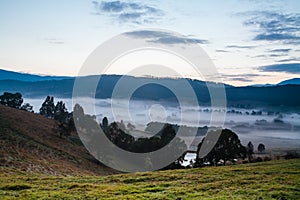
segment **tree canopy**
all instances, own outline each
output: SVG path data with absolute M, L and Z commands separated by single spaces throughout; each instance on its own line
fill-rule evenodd
M 54 117 L 55 111 L 54 98 L 49 96 L 47 96 L 41 107 L 39 111 L 40 114 L 48 118 L 53 119 Z
M 265 152 L 265 145 L 261 143 L 258 145 L 258 150 L 257 148 L 258 152 L 263 153 Z
M 20 109 L 21 106 L 23 102 L 22 94 L 18 92 L 14 94 L 13 93 L 5 92 L 4 91 L 3 95 L 0 96 L 0 104 L 14 108 Z
M 217 142 L 213 148 L 205 157 L 201 158 L 199 156 L 200 149 L 206 147 L 202 144 L 205 140 L 204 136 L 203 140 L 199 143 L 197 151 L 197 156 L 195 166 L 202 166 L 206 164 L 209 165 L 216 165 L 219 163 L 225 164 L 226 161 L 232 161 L 233 159 L 244 158 L 246 157 L 246 147 L 243 146 L 240 141 L 236 133 L 228 129 L 223 129 L 219 138 Z M 216 134 L 216 131 L 211 131 L 207 133 L 210 134 Z M 206 140 L 207 144 L 208 143 L 213 141 L 208 141 Z

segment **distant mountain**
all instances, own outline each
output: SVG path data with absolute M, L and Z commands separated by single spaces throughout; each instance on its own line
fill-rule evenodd
M 300 85 L 300 78 L 294 78 L 292 79 L 286 80 L 279 83 L 277 84 L 280 85 L 286 85 L 290 84 L 295 85 Z
M 96 90 L 95 98 L 96 97 L 100 99 L 111 98 L 118 82 L 121 78 L 124 82 L 123 86 L 130 87 L 141 86 L 132 94 L 131 98 L 138 100 L 149 100 L 164 101 L 168 103 L 172 103 L 179 104 L 176 95 L 167 87 L 170 86 L 176 90 L 185 100 L 189 101 L 192 97 L 187 91 L 185 85 L 187 81 L 194 91 L 198 99 L 199 104 L 202 105 L 209 106 L 211 102 L 211 97 L 207 85 L 217 89 L 222 87 L 222 84 L 189 79 L 180 78 L 176 79 L 170 78 L 159 78 L 139 77 L 116 75 L 96 75 L 94 76 L 90 76 L 80 77 L 79 79 L 84 81 L 83 89 L 79 91 L 81 96 L 95 97 L 93 96 L 91 96 L 95 91 L 88 91 L 84 85 L 89 86 L 100 78 Z M 228 85 L 225 85 L 225 89 L 228 106 L 244 108 L 249 108 L 270 106 L 274 106 L 281 109 L 288 107 L 293 110 L 299 110 L 300 106 L 300 85 L 284 85 L 256 86 L 236 87 Z M 44 98 L 48 95 L 63 98 L 71 98 L 75 79 L 74 77 L 69 77 L 64 79 L 56 80 L 29 81 L 11 80 L 0 80 L 0 94 L 4 92 L 21 92 L 25 98 Z M 117 93 L 117 98 L 123 98 L 127 95 L 126 91 L 120 90 L 122 91 Z
M 60 80 L 68 78 L 70 78 L 71 77 L 61 76 L 48 76 L 36 75 L 24 73 L 9 71 L 0 69 L 0 80 L 11 80 L 26 81 L 33 82 L 38 81 L 55 80 Z
M 253 84 L 255 85 L 251 85 L 249 86 L 256 87 L 265 87 L 274 86 L 274 84 Z

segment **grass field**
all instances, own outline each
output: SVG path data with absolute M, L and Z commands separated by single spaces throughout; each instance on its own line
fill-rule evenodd
M 282 199 L 300 199 L 300 159 L 295 160 L 280 160 L 258 163 L 219 167 L 212 167 L 193 169 L 178 170 L 114 175 L 108 176 L 73 176 L 69 177 L 55 176 L 49 176 L 33 174 L 27 175 L 9 175 L 9 173 L 2 173 L 0 187 L 0 199 L 181 199 Z

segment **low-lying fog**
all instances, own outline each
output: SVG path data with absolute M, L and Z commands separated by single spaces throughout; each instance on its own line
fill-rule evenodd
M 260 143 L 264 143 L 267 148 L 300 148 L 300 113 L 285 113 L 275 112 L 269 109 L 253 109 L 227 108 L 227 109 L 204 107 L 193 107 L 188 105 L 180 106 L 174 104 L 172 105 L 165 103 L 150 101 L 139 101 L 133 100 L 129 101 L 121 100 L 99 99 L 95 100 L 95 109 L 93 108 L 91 99 L 81 99 L 80 101 L 86 113 L 96 115 L 99 122 L 101 122 L 104 116 L 108 117 L 109 122 L 123 120 L 125 125 L 129 122 L 135 126 L 139 130 L 144 130 L 147 124 L 152 121 L 165 122 L 173 124 L 185 125 L 194 127 L 201 126 L 210 126 L 210 121 L 214 115 L 218 117 L 216 121 L 222 125 L 222 116 L 225 117 L 223 128 L 229 128 L 238 134 L 244 146 L 251 140 L 255 147 Z M 45 99 L 24 99 L 24 103 L 29 103 L 34 106 L 34 111 L 38 112 L 44 100 Z M 64 101 L 69 112 L 72 110 L 72 99 L 60 99 L 56 98 L 55 103 L 59 100 Z

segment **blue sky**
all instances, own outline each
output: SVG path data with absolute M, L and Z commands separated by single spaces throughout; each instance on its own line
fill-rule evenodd
M 294 0 L 269 0 L 263 1 L 249 0 L 208 1 L 186 0 L 119 1 L 54 0 L 39 1 L 35 0 L 1 0 L 0 5 L 0 68 L 4 69 L 41 74 L 64 75 L 76 75 L 84 61 L 93 50 L 103 42 L 118 34 L 144 28 L 162 28 L 178 32 L 196 40 L 199 44 L 208 54 L 213 61 L 219 72 L 215 77 L 216 82 L 220 76 L 227 83 L 235 85 L 247 85 L 265 83 L 276 83 L 283 80 L 300 76 L 300 1 Z

